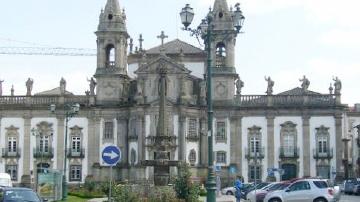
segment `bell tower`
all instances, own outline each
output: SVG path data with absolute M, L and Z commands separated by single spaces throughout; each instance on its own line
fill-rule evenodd
M 95 33 L 97 37 L 97 68 L 94 76 L 97 80 L 97 103 L 117 102 L 127 98 L 128 96 L 129 78 L 127 74 L 127 40 L 129 37 L 125 23 L 126 17 L 124 11 L 121 11 L 118 0 L 107 0 L 107 2 L 104 10 L 100 13 L 98 29 Z
M 234 82 L 238 76 L 236 72 L 235 63 L 235 49 L 236 39 L 238 32 L 234 27 L 235 23 L 234 18 L 234 14 L 229 8 L 226 0 L 215 0 L 214 4 L 213 9 L 209 14 L 211 18 L 211 25 L 213 26 L 211 44 L 211 58 L 213 58 L 211 65 L 212 69 L 213 89 L 213 100 L 232 100 L 234 96 L 235 89 Z

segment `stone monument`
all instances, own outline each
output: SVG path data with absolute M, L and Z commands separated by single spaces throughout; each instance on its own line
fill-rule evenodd
M 28 79 L 26 82 L 26 86 L 27 90 L 26 96 L 31 96 L 31 92 L 33 87 L 33 79 L 29 78 Z

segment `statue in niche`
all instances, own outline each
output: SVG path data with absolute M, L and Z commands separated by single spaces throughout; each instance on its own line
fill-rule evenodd
M 268 95 L 272 95 L 273 91 L 274 82 L 275 81 L 271 80 L 270 75 L 267 79 L 265 75 L 265 81 L 267 81 L 267 89 L 266 94 Z
M 307 91 L 310 84 L 310 82 L 305 76 L 304 74 L 302 79 L 299 79 L 300 82 L 302 82 L 301 86 L 303 90 L 303 91 Z
M 90 95 L 95 95 L 95 87 L 97 84 L 93 77 L 91 77 L 90 81 L 88 78 L 90 90 Z
M 334 85 L 335 90 L 334 88 L 334 94 L 340 94 L 342 86 L 341 82 L 338 78 L 337 75 L 334 79 L 333 77 Z
M 31 96 L 31 92 L 33 87 L 33 79 L 29 78 L 28 79 L 26 82 L 27 93 L 26 94 L 27 96 Z
M 241 88 L 244 87 L 244 82 L 240 79 L 239 75 L 235 83 L 236 87 L 236 95 L 241 95 Z
M 65 94 L 66 84 L 66 82 L 64 78 L 62 77 L 60 81 L 60 90 L 61 94 Z
M 5 80 L 0 80 L 0 96 L 2 96 L 2 84 L 4 81 Z

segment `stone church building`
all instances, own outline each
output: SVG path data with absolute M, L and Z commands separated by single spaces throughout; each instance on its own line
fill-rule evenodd
M 90 82 L 90 88 L 85 95 L 76 95 L 66 90 L 66 81 L 62 79 L 59 87 L 45 92 L 31 93 L 32 80 L 29 79 L 27 95 L 0 96 L 0 146 L 2 150 L 0 161 L 0 172 L 9 172 L 14 183 L 35 183 L 37 174 L 43 168 L 63 170 L 64 164 L 64 151 L 66 147 L 66 176 L 69 183 L 83 182 L 87 176 L 92 176 L 97 180 L 106 180 L 109 176 L 109 167 L 102 161 L 101 154 L 103 148 L 109 145 L 116 145 L 121 149 L 122 159 L 113 169 L 115 178 L 119 180 L 127 179 L 134 182 L 153 179 L 153 168 L 142 164 L 146 160 L 154 159 L 155 138 L 159 113 L 159 88 L 160 68 L 166 68 L 166 132 L 176 137 L 170 152 L 170 160 L 189 162 L 195 178 L 202 180 L 206 177 L 208 157 L 206 86 L 206 52 L 179 39 L 175 39 L 147 50 L 142 47 L 141 40 L 139 48 L 133 49 L 133 41 L 128 34 L 126 26 L 126 17 L 117 0 L 107 0 L 105 9 L 101 11 L 97 31 L 97 67 Z M 360 124 L 360 109 L 351 111 L 347 105 L 341 103 L 341 85 L 337 78 L 334 85 L 335 89 L 325 89 L 325 93 L 314 92 L 308 89 L 310 83 L 304 76 L 299 83 L 302 87 L 296 87 L 274 95 L 272 89 L 274 83 L 269 76 L 267 94 L 259 95 L 242 95 L 241 90 L 243 84 L 235 67 L 235 54 L 236 32 L 225 39 L 215 38 L 212 43 L 212 85 L 214 116 L 213 125 L 214 135 L 213 140 L 214 158 L 218 172 L 224 179 L 239 174 L 247 181 L 258 179 L 265 180 L 269 177 L 274 177 L 278 180 L 307 176 L 321 176 L 327 178 L 344 177 L 349 168 L 356 170 L 356 160 L 351 159 L 352 144 L 347 144 L 347 138 L 350 132 L 356 137 L 357 132 L 353 127 Z M 232 30 L 231 12 L 225 0 L 214 0 L 213 14 L 216 33 Z M 70 118 L 67 107 L 76 103 L 80 104 L 80 111 Z M 48 108 L 51 104 L 57 105 L 53 114 Z M 173 166 L 169 173 L 174 176 L 177 171 Z

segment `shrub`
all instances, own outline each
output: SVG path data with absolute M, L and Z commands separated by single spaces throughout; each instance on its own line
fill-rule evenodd
M 184 199 L 188 202 L 197 202 L 200 194 L 200 186 L 196 184 L 192 183 L 190 179 L 191 175 L 188 164 L 184 163 L 182 163 L 179 167 L 178 171 L 178 175 L 175 180 L 175 190 L 178 198 L 180 199 Z
M 113 197 L 116 202 L 138 202 L 142 201 L 139 199 L 141 199 L 138 193 L 133 191 L 130 185 L 124 184 L 119 184 L 115 186 L 114 185 L 113 191 L 114 189 L 113 196 Z
M 91 192 L 95 189 L 96 185 L 95 181 L 92 175 L 88 175 L 87 177 L 86 175 L 85 182 L 84 186 L 87 191 Z
M 176 194 L 173 188 L 174 187 L 165 186 L 161 186 L 163 187 L 156 187 L 153 189 L 151 191 L 148 195 L 148 201 L 151 202 L 174 202 L 178 201 Z

